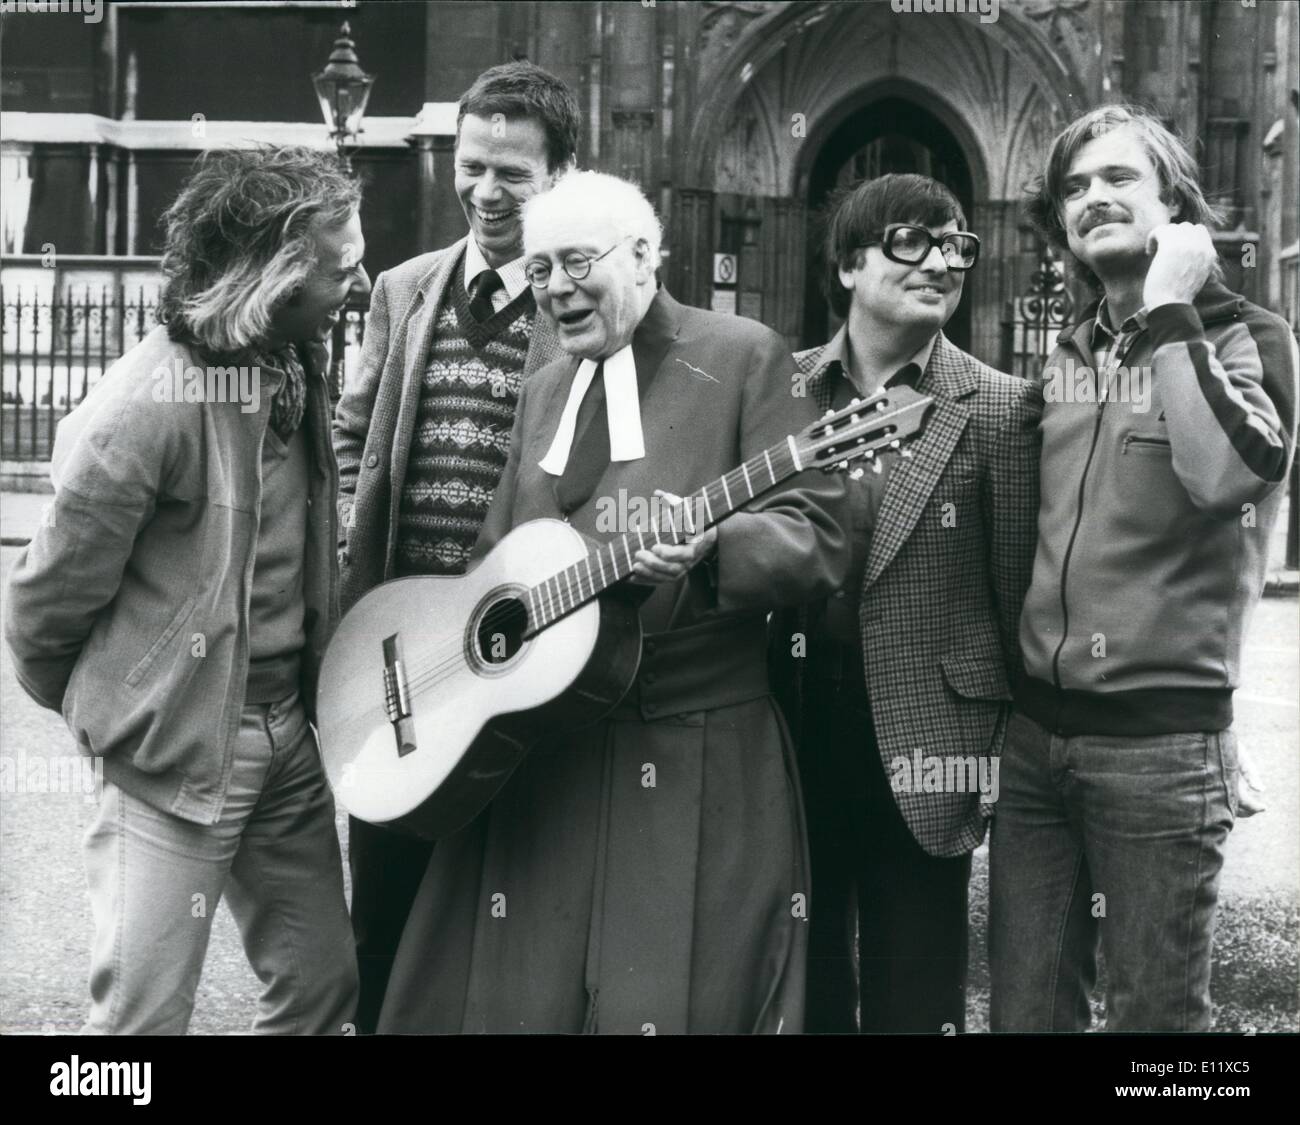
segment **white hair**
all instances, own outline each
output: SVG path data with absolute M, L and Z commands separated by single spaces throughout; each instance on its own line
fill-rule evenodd
M 658 268 L 663 228 L 651 204 L 637 185 L 612 175 L 595 171 L 585 170 L 567 173 L 551 190 L 527 199 L 523 209 L 524 240 L 527 246 L 529 227 L 560 213 L 575 214 L 592 221 L 607 220 L 621 236 L 642 239 L 649 245 L 651 266 Z

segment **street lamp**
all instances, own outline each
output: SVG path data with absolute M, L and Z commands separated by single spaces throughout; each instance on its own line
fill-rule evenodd
M 335 142 L 340 163 L 347 172 L 352 173 L 352 166 L 346 148 L 349 138 L 354 138 L 361 132 L 361 123 L 375 77 L 361 70 L 348 22 L 343 22 L 326 66 L 313 76 L 313 85 L 326 124 Z M 330 383 L 331 393 L 336 396 L 342 392 L 347 325 L 354 298 L 368 296 L 368 290 L 357 293 L 359 283 L 355 283 L 344 308 L 333 328 L 331 339 Z
M 375 77 L 361 70 L 348 23 L 344 21 L 326 66 L 313 76 L 313 84 L 325 121 L 336 144 L 341 163 L 350 170 L 350 163 L 345 147 L 349 138 L 355 138 L 361 130 L 361 123 Z

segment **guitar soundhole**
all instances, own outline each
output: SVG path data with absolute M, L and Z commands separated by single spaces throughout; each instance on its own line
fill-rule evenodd
M 517 598 L 504 598 L 492 603 L 480 617 L 476 633 L 478 656 L 483 663 L 490 666 L 500 665 L 508 662 L 520 651 L 528 622 L 527 611 L 523 603 Z

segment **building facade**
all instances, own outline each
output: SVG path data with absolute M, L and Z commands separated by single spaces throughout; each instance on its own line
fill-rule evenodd
M 346 18 L 363 67 L 377 77 L 354 162 L 369 182 L 363 215 L 371 274 L 460 236 L 465 225 L 451 188 L 456 100 L 480 70 L 524 56 L 558 73 L 578 91 L 584 116 L 580 162 L 639 181 L 666 220 L 665 282 L 681 300 L 755 316 L 783 333 L 794 347 L 821 341 L 831 326 L 819 292 L 818 213 L 834 187 L 887 171 L 925 171 L 953 187 L 985 247 L 950 335 L 991 364 L 1004 362 L 1011 302 L 1035 286 L 1044 253 L 1021 214 L 1024 186 L 1040 171 L 1049 139 L 1068 119 L 1101 102 L 1131 101 L 1150 106 L 1196 145 L 1205 184 L 1230 214 L 1219 240 L 1231 285 L 1296 323 L 1298 14 L 1294 0 L 947 0 L 538 2 L 134 3 L 96 4 L 99 16 L 19 0 L 2 19 L 3 114 L 0 118 L 6 270 L 40 265 L 25 255 L 149 255 L 159 251 L 159 218 L 196 154 L 208 145 L 256 140 L 329 145 L 311 84 Z

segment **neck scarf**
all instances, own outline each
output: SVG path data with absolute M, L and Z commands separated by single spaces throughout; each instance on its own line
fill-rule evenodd
M 268 370 L 282 371 L 285 377 L 272 399 L 270 425 L 281 439 L 287 441 L 301 424 L 305 409 L 306 383 L 305 370 L 296 348 L 291 344 L 276 352 L 258 352 L 253 359 L 257 365 Z

